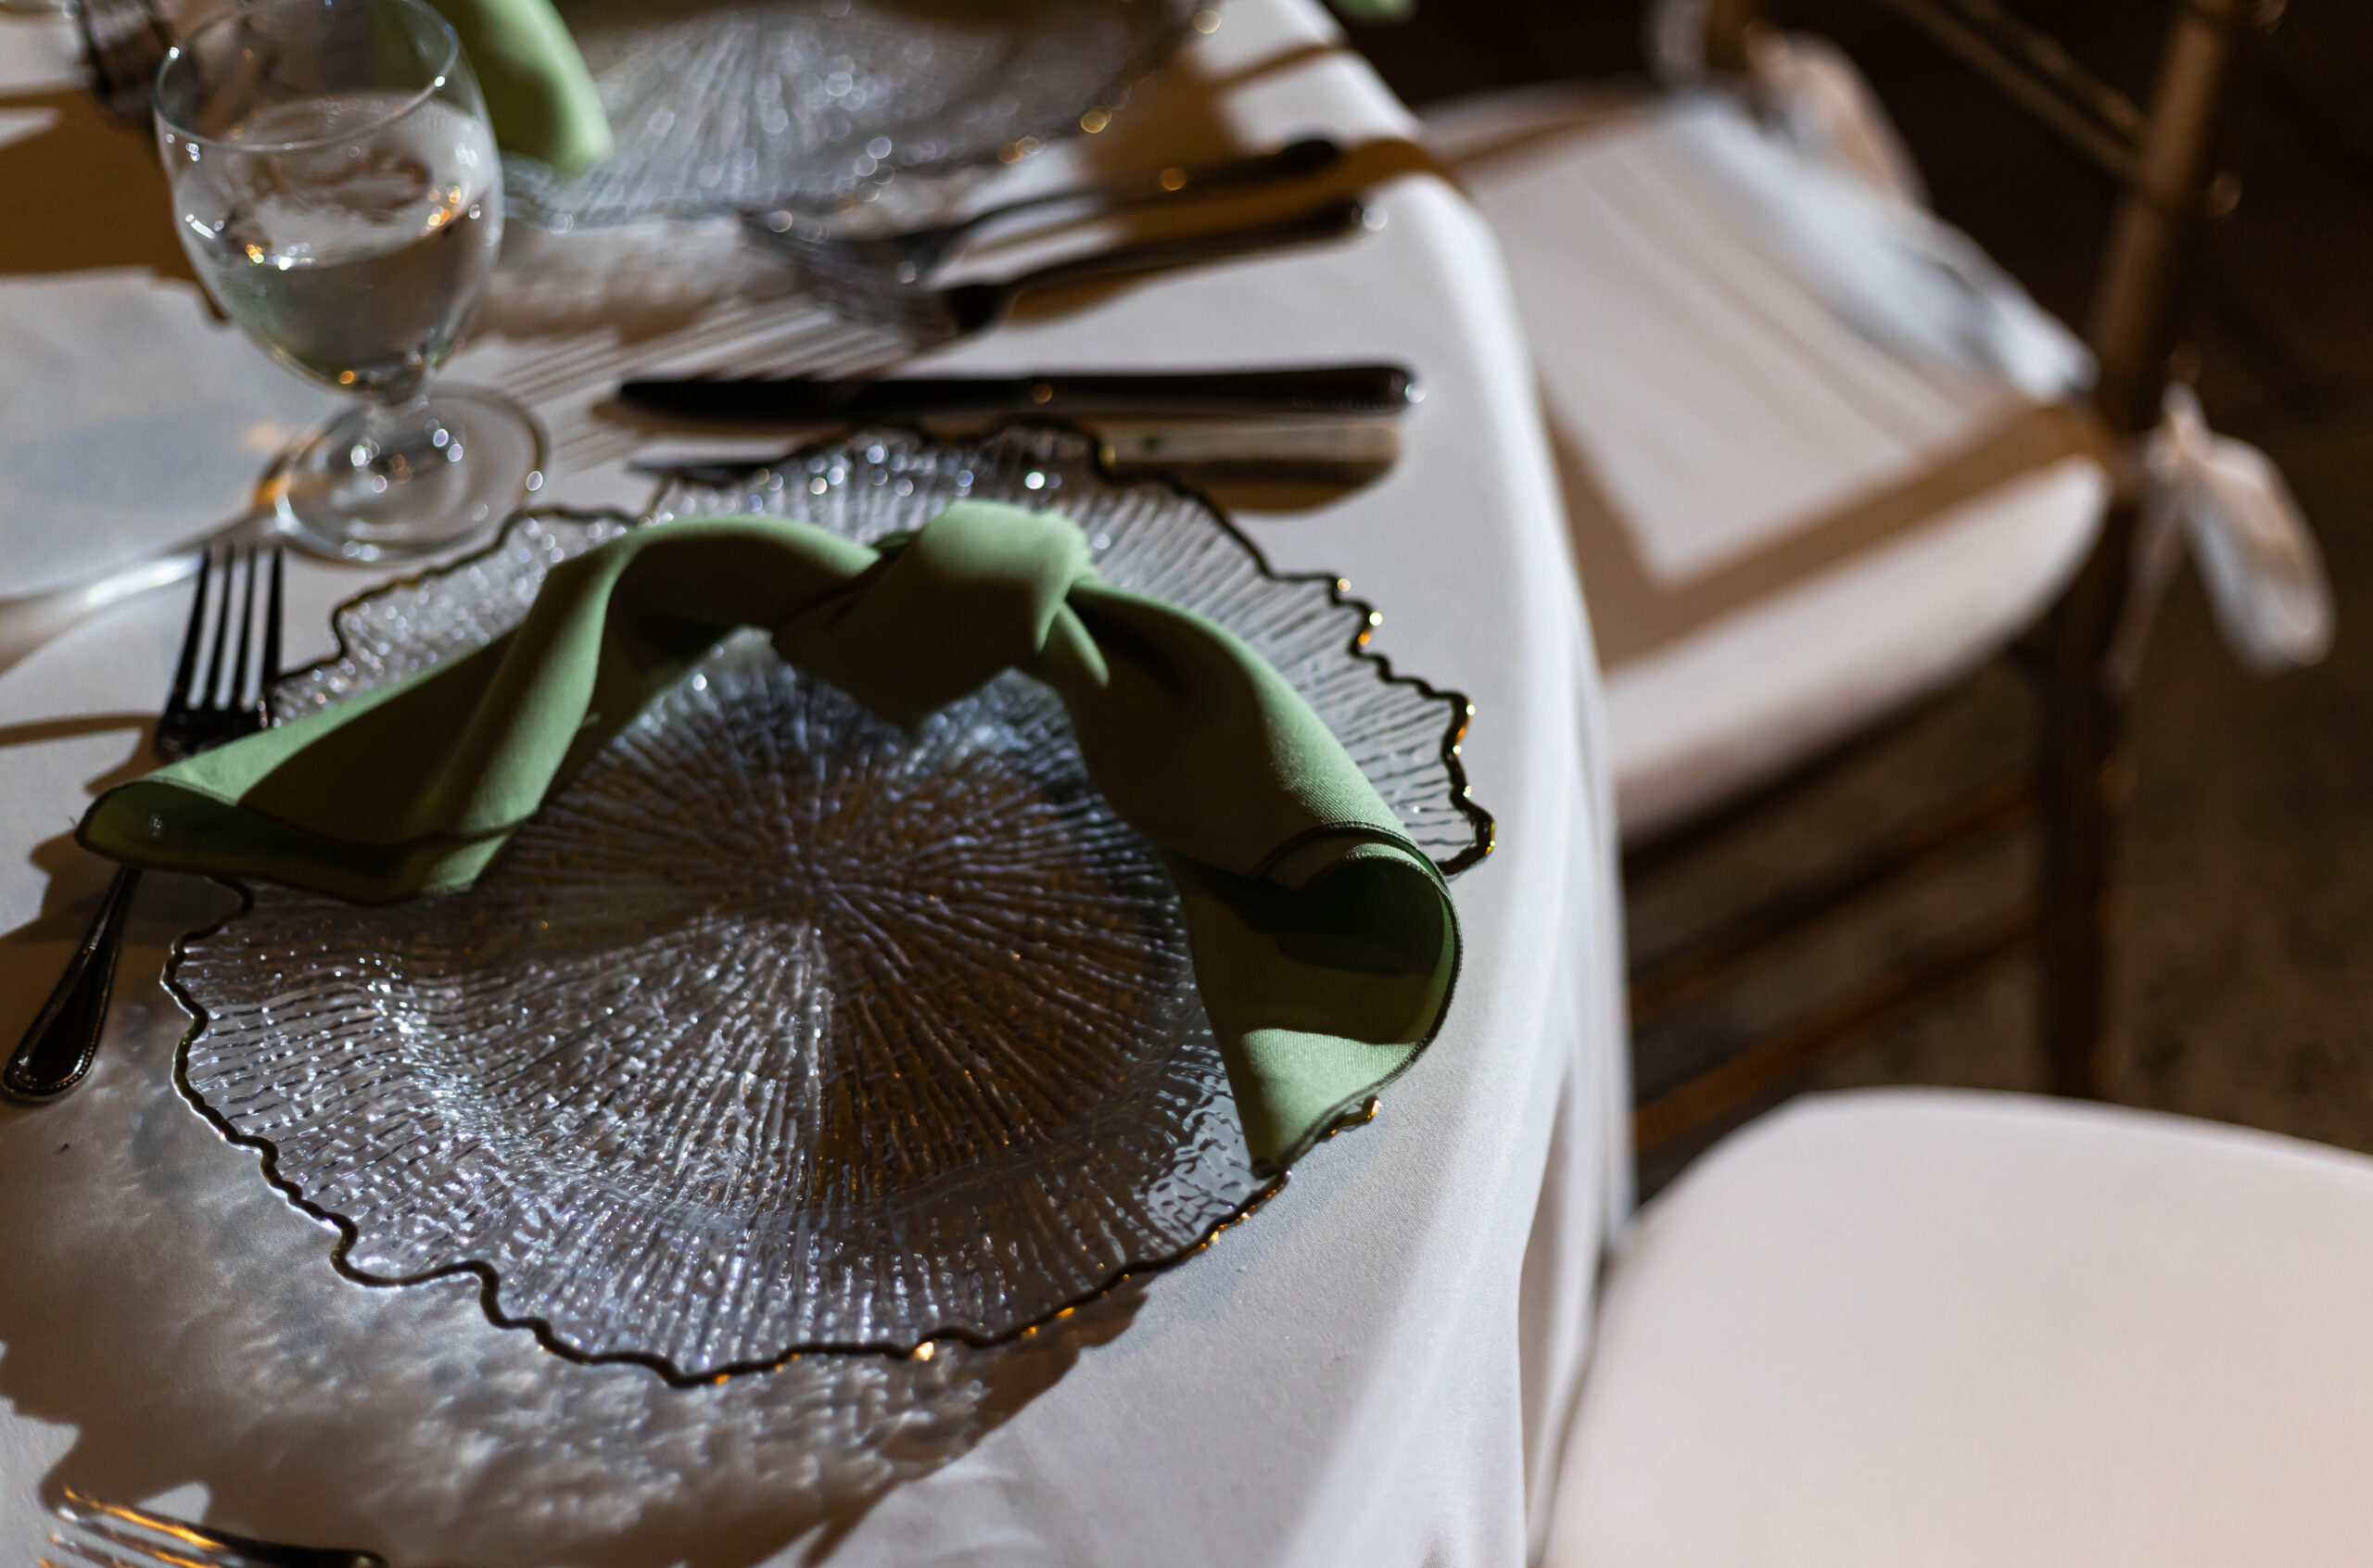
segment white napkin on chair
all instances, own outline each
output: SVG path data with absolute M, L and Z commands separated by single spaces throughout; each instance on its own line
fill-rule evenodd
M 1928 193 L 1917 166 L 1865 77 L 1838 46 L 1814 34 L 1760 32 L 1749 39 L 1749 68 L 1769 99 L 1769 110 L 1778 128 L 1794 145 L 1825 165 L 1851 174 L 1882 194 L 1910 207 L 1928 209 Z
M 2122 689 L 2133 684 L 2154 614 L 2188 549 L 2200 565 L 2204 588 L 2223 639 L 2246 666 L 2262 674 L 2313 665 L 2328 653 L 2335 631 L 2332 593 L 2317 543 L 2286 481 L 2266 454 L 2252 445 L 2210 431 L 2192 389 L 2178 383 L 2166 391 L 2164 421 L 2146 445 L 2144 462 L 2150 491 L 2139 524 L 2127 608 L 2109 661 L 2109 679 Z
M 1729 92 L 1707 91 L 1689 132 L 1704 166 L 1727 186 L 1769 245 L 1844 322 L 1882 346 L 1917 360 L 2001 378 L 2038 403 L 2062 402 L 2090 386 L 2094 364 L 2085 346 L 1965 235 L 1929 214 L 1916 168 L 1867 82 L 1842 52 L 1818 37 L 1764 32 L 1749 43 L 1756 113 Z M 1707 0 L 1658 0 L 1650 9 L 1645 44 L 1658 77 L 1684 92 L 1704 82 Z
M 1720 176 L 1772 247 L 1839 318 L 1873 341 L 1915 360 L 1998 373 L 2038 402 L 2061 402 L 2090 386 L 2094 365 L 2087 348 L 1963 234 L 1929 215 L 1916 170 L 1866 81 L 1843 54 L 1818 37 L 1762 32 L 1748 44 L 1759 118 L 1730 95 L 1708 91 L 1690 132 L 1703 163 Z M 2333 639 L 2332 595 L 2316 539 L 2281 474 L 2261 449 L 2209 430 L 2190 388 L 2170 386 L 2162 422 L 2143 455 L 2150 492 L 2136 549 L 2131 594 L 2108 671 L 2113 684 L 2131 685 L 2154 613 L 2187 550 L 2196 558 L 2223 638 L 2247 666 L 2263 673 L 2317 663 Z M 1661 78 L 1685 89 L 1707 77 L 1703 48 L 1707 0 L 1656 0 L 1646 32 L 1651 62 Z
M 1687 134 L 1706 169 L 1727 186 L 1765 241 L 1840 318 L 1871 339 L 1910 359 L 2000 378 L 2038 403 L 2062 402 L 2089 387 L 2094 368 L 2088 350 L 1965 235 L 1916 206 L 1837 166 L 1818 160 L 1787 137 L 1760 123 L 1729 95 L 1708 93 L 1692 115 Z
M 1876 189 L 1909 205 L 1926 208 L 1927 193 L 1915 163 L 1864 76 L 1840 48 L 1819 35 L 1756 30 L 1747 41 L 1748 69 L 1773 129 L 1813 159 L 1856 176 Z M 1650 7 L 1644 42 L 1652 71 L 1663 83 L 1675 88 L 1702 85 L 1708 75 L 1705 54 L 1708 0 L 1659 0 Z
M 2089 386 L 2094 364 L 2081 342 L 2039 308 L 1966 236 L 1846 166 L 1817 162 L 1792 138 L 1774 134 L 1727 98 L 1716 100 L 1695 127 L 1696 148 L 1758 217 L 1765 237 L 1841 318 L 1865 335 L 1909 357 L 1998 373 L 2039 402 L 2062 401 Z M 2331 590 L 2315 537 L 2282 475 L 2263 450 L 2210 430 L 2190 387 L 2169 387 L 2162 424 L 2148 441 L 2144 460 L 2150 490 L 2135 562 L 2135 594 L 2110 664 L 2113 682 L 2131 684 L 2154 612 L 2187 549 L 2197 559 L 2220 632 L 2244 665 L 2263 673 L 2315 664 L 2329 651 L 2335 621 Z M 1820 102 L 1782 120 L 1815 126 L 1852 97 L 1823 91 Z M 1836 137 L 1836 147 L 1884 146 L 1885 138 Z

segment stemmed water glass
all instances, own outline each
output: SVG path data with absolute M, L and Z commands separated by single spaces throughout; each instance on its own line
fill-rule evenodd
M 454 543 L 501 518 L 536 481 L 543 447 L 533 420 L 511 401 L 485 391 L 427 387 L 493 269 L 502 228 L 502 176 L 479 89 L 450 25 L 421 0 L 264 0 L 200 26 L 170 53 L 158 79 L 156 127 L 183 245 L 219 307 L 287 368 L 362 400 L 280 455 L 265 485 L 286 525 L 320 548 L 361 560 L 425 553 Z

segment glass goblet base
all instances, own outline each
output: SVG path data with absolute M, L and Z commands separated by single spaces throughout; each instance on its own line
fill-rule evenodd
M 492 530 L 540 482 L 545 452 L 541 432 L 525 410 L 499 394 L 441 386 L 404 406 L 366 403 L 326 423 L 279 457 L 262 486 L 286 526 L 300 542 L 329 555 L 361 561 L 394 560 L 434 554 Z

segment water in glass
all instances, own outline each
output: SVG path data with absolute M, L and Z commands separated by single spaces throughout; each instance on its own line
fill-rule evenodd
M 260 107 L 191 171 L 183 193 L 182 240 L 209 289 L 284 363 L 336 386 L 380 396 L 405 395 L 449 352 L 463 314 L 491 270 L 502 230 L 500 209 L 488 199 L 496 155 L 483 122 L 433 101 L 350 144 L 343 140 L 341 127 L 387 121 L 403 107 L 397 94 L 360 91 Z M 242 155 L 239 144 L 329 143 L 303 152 Z
M 360 398 L 359 405 L 281 454 L 262 487 L 297 536 L 336 552 L 366 559 L 438 551 L 484 530 L 521 499 L 541 464 L 541 437 L 524 410 L 491 393 L 425 385 L 451 349 L 495 264 L 502 225 L 502 173 L 480 93 L 451 27 L 423 0 L 257 0 L 195 29 L 170 55 L 158 78 L 156 126 L 183 244 L 217 304 L 285 366 Z

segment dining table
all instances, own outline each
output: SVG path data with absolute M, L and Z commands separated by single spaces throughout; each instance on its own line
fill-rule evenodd
M 1526 344 L 1491 231 L 1418 144 L 1416 123 L 1313 0 L 1229 0 L 1098 126 L 982 176 L 1020 189 L 1085 171 L 1156 167 L 1332 135 L 1371 212 L 1354 238 L 1052 297 L 912 362 L 938 373 L 1226 368 L 1343 360 L 1402 362 L 1419 380 L 1396 465 L 1376 482 L 1289 509 L 1243 505 L 1234 520 L 1277 570 L 1335 575 L 1381 612 L 1369 649 L 1473 704 L 1459 755 L 1494 847 L 1452 883 L 1465 957 L 1441 1033 L 1363 1124 L 1313 1147 L 1279 1192 L 1176 1265 L 1129 1277 L 1028 1337 L 986 1347 L 943 1339 L 910 1356 L 819 1353 L 685 1388 L 634 1364 L 580 1364 L 490 1319 L 475 1279 L 374 1287 L 333 1269 L 331 1231 L 284 1198 L 177 1091 L 173 1063 L 190 1021 L 160 980 L 172 943 L 234 907 L 232 892 L 202 879 L 152 874 L 140 891 L 98 1064 L 77 1093 L 44 1106 L 0 1106 L 0 1556 L 26 1561 L 65 1490 L 175 1512 L 269 1539 L 369 1549 L 398 1567 L 552 1564 L 1516 1564 L 1538 1553 L 1560 1438 L 1586 1362 L 1601 1254 L 1631 1204 L 1613 805 L 1598 677 Z M 271 454 L 340 400 L 285 372 L 209 309 L 178 247 L 148 133 L 109 121 L 89 94 L 70 20 L 3 13 L 0 45 L 0 599 L 69 580 L 241 518 Z M 514 390 L 539 416 L 552 447 L 530 506 L 642 511 L 658 483 L 633 462 L 663 434 L 621 419 L 608 395 L 628 374 L 811 366 L 817 305 L 770 274 L 727 221 L 509 236 L 500 274 L 443 380 Z M 94 911 L 112 868 L 72 837 L 95 792 L 140 775 L 187 612 L 186 589 L 157 589 L 0 658 L 0 1044 L 23 1033 Z M 286 664 L 330 653 L 332 608 L 403 569 L 289 557 Z

